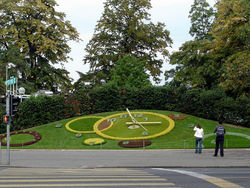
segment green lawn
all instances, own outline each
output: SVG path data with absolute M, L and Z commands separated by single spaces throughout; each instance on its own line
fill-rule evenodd
M 63 120 L 32 128 L 27 130 L 37 131 L 42 135 L 42 139 L 38 142 L 34 144 L 28 146 L 16 147 L 11 148 L 43 149 L 125 149 L 118 146 L 118 140 L 111 140 L 105 138 L 106 143 L 102 145 L 92 146 L 83 145 L 83 141 L 88 138 L 100 138 L 100 136 L 94 133 L 90 134 L 84 134 L 80 137 L 76 137 L 76 134 L 70 132 L 65 129 L 65 124 L 76 118 L 71 118 Z M 149 140 L 153 143 L 145 149 L 158 149 L 177 148 L 181 149 L 186 148 L 194 148 L 194 141 L 195 143 L 194 133 L 192 125 L 198 124 L 199 123 L 203 128 L 205 132 L 205 135 L 212 133 L 217 124 L 217 122 L 196 117 L 185 114 L 182 114 L 188 117 L 183 120 L 175 120 L 175 128 L 168 134 Z M 240 127 L 225 125 L 226 131 L 229 133 L 225 135 L 225 148 L 250 148 L 250 129 Z M 92 130 L 92 126 L 99 118 L 94 119 L 82 119 L 84 122 L 84 124 L 77 122 L 71 124 L 70 127 L 79 130 Z M 17 142 L 21 143 L 29 141 L 29 139 L 33 139 L 33 136 L 25 134 L 20 135 L 15 135 L 11 136 L 11 143 Z M 203 144 L 205 148 L 214 148 L 215 144 L 214 143 L 215 135 L 211 135 L 204 139 Z M 166 115 L 171 114 L 177 114 L 176 112 L 164 111 L 142 110 L 138 110 L 141 111 L 158 113 Z M 119 112 L 111 112 L 109 113 L 104 113 L 96 114 L 93 116 L 100 116 L 105 117 Z M 120 130 L 117 127 L 115 132 L 121 135 L 123 134 L 124 130 Z M 58 124 L 64 125 L 60 128 L 56 128 Z M 235 134 L 239 135 L 231 135 L 231 133 Z

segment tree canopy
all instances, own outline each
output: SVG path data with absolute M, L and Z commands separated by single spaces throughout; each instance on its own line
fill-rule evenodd
M 192 25 L 189 33 L 196 38 L 194 40 L 186 42 L 180 47 L 179 51 L 172 54 L 170 58 L 170 63 L 177 66 L 176 68 L 166 72 L 165 74 L 167 78 L 170 76 L 174 77 L 174 81 L 181 82 L 183 85 L 188 84 L 192 87 L 197 87 L 209 89 L 216 86 L 220 86 L 224 88 L 230 96 L 237 97 L 245 96 L 249 94 L 249 89 L 250 77 L 249 71 L 250 63 L 249 40 L 250 33 L 249 21 L 250 15 L 249 11 L 250 5 L 249 0 L 223 0 L 217 1 L 216 7 L 217 9 L 216 16 L 213 22 L 214 23 L 204 24 L 206 20 L 210 20 L 208 16 L 213 16 L 209 10 L 213 9 L 202 9 L 193 5 L 201 3 L 201 4 L 206 5 L 205 0 L 195 0 L 190 12 L 190 16 Z
M 189 32 L 191 36 L 195 37 L 196 40 L 210 39 L 211 38 L 211 34 L 210 33 L 214 17 L 214 13 L 213 8 L 205 1 L 207 0 L 194 0 L 194 2 L 189 13 L 191 14 L 189 16 L 191 23 L 190 31 Z
M 183 44 L 179 49 L 179 51 L 173 53 L 170 58 L 170 64 L 176 65 L 176 68 L 165 72 L 166 78 L 173 77 L 175 82 L 176 81 L 183 85 L 188 85 L 192 87 L 197 87 L 209 89 L 216 84 L 218 77 L 215 67 L 216 66 L 214 62 L 209 54 L 211 48 L 208 44 L 211 39 L 211 35 L 209 32 L 211 29 L 212 21 L 214 17 L 214 13 L 213 10 L 205 0 L 194 0 L 194 3 L 191 8 L 189 17 L 191 21 L 190 35 L 194 36 L 194 40 L 188 41 Z
M 218 63 L 222 64 L 222 75 L 220 81 L 220 85 L 230 92 L 235 96 L 240 96 L 249 95 L 250 81 L 250 36 L 250 11 L 250 5 L 249 0 L 220 0 L 216 6 L 218 11 L 216 19 L 211 32 L 214 38 L 212 42 L 213 49 L 212 53 Z
M 86 50 L 87 54 L 84 58 L 84 64 L 90 64 L 90 70 L 94 75 L 97 80 L 107 82 L 110 78 L 110 72 L 120 57 L 127 54 L 132 55 L 141 60 L 146 62 L 145 68 L 149 70 L 151 75 L 152 75 L 156 81 L 161 72 L 160 68 L 162 67 L 163 61 L 159 56 L 167 57 L 169 54 L 167 47 L 171 45 L 172 41 L 169 36 L 169 31 L 165 29 L 165 24 L 159 22 L 155 24 L 150 21 L 150 15 L 148 11 L 151 7 L 150 0 L 107 0 L 104 5 L 104 11 L 96 26 L 94 35 L 87 45 Z
M 126 55 L 123 58 L 119 59 L 115 66 L 111 71 L 111 78 L 108 84 L 110 83 L 113 84 L 119 88 L 141 88 L 146 86 L 150 86 L 151 84 L 149 77 L 149 76 L 146 72 L 145 66 L 145 62 L 142 62 L 138 59 L 132 56 Z
M 52 65 L 58 64 L 62 62 L 66 62 L 69 58 L 68 53 L 70 52 L 70 48 L 67 42 L 71 40 L 79 41 L 79 35 L 75 28 L 69 23 L 71 22 L 65 20 L 65 14 L 55 10 L 56 0 L 0 0 L 0 47 L 1 57 L 0 61 L 4 64 L 11 62 L 16 65 L 16 75 L 22 80 L 20 81 L 28 85 L 32 85 L 36 89 L 49 89 L 61 87 L 63 85 L 70 84 L 70 80 L 68 76 L 68 72 L 65 70 L 53 67 Z M 15 53 L 15 57 L 11 56 Z

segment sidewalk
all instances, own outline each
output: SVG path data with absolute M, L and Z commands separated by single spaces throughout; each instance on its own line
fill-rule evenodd
M 225 157 L 213 157 L 214 149 L 204 149 L 202 154 L 195 154 L 193 149 L 187 149 L 141 150 L 27 150 L 11 150 L 10 157 L 11 155 L 10 167 L 33 167 L 56 168 L 92 168 L 105 167 L 109 168 L 116 167 L 130 167 L 137 168 L 146 167 L 147 168 L 156 167 L 178 168 L 193 167 L 250 167 L 250 148 L 245 149 L 225 149 Z M 2 163 L 0 167 L 6 167 L 6 150 L 2 150 Z

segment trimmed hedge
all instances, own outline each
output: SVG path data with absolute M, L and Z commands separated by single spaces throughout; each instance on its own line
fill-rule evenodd
M 106 85 L 102 87 L 95 88 L 92 90 L 91 90 L 89 94 L 92 106 L 92 110 L 90 110 L 94 113 L 105 112 L 120 110 L 122 105 L 121 106 L 121 101 L 120 92 L 115 86 L 111 85 Z M 85 104 L 80 104 L 83 105 Z
M 215 88 L 211 90 L 207 90 L 196 88 L 190 88 L 182 87 L 176 88 L 169 86 L 151 86 L 139 89 L 127 88 L 120 89 L 110 86 L 104 86 L 92 90 L 89 95 L 92 102 L 92 113 L 112 111 L 123 110 L 126 108 L 133 109 L 144 109 L 165 110 L 181 112 L 196 116 L 219 121 L 220 120 L 225 122 L 248 127 L 250 126 L 250 113 L 249 109 L 250 101 L 247 97 L 235 99 L 228 97 L 224 90 L 221 88 Z
M 125 88 L 119 89 L 114 86 L 108 84 L 101 87 L 90 89 L 83 89 L 78 91 L 74 94 L 66 99 L 62 96 L 55 96 L 51 97 L 45 96 L 32 97 L 26 100 L 19 105 L 19 111 L 12 124 L 12 130 L 17 130 L 24 129 L 71 117 L 76 115 L 74 108 L 71 102 L 73 99 L 78 101 L 80 105 L 80 113 L 85 115 L 94 113 L 125 110 L 127 107 L 131 110 L 136 109 L 142 109 L 165 110 L 185 113 L 208 119 L 217 120 L 221 120 L 228 123 L 250 127 L 250 99 L 246 97 L 235 99 L 228 97 L 224 90 L 221 88 L 215 88 L 211 90 L 207 90 L 194 88 L 163 86 L 151 86 L 139 89 L 131 88 Z M 3 115 L 3 111 L 0 110 L 0 114 Z
M 3 123 L 3 117 L 5 114 L 5 108 L 1 106 L 0 107 L 0 115 L 1 119 L 0 124 L 0 133 L 6 132 L 6 125 L 7 124 Z
M 24 129 L 32 127 L 63 119 L 65 118 L 66 106 L 65 100 L 64 97 L 60 96 L 55 96 L 51 97 L 47 96 L 40 96 L 36 97 L 31 97 L 22 102 L 18 107 L 18 112 L 14 122 L 13 123 L 15 127 L 15 129 Z

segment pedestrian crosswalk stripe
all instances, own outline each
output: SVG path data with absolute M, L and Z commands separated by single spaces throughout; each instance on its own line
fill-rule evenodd
M 136 169 L 39 169 L 28 169 L 24 168 L 20 169 L 12 169 L 8 168 L 1 171 L 0 183 L 0 187 L 11 188 L 17 187 L 21 188 L 25 187 L 27 188 L 34 187 L 127 187 L 145 187 L 143 188 L 152 187 L 167 187 L 176 188 L 174 183 L 169 182 L 166 178 Z
M 37 179 L 43 179 L 47 178 L 51 179 L 58 178 L 100 178 L 98 177 L 104 178 L 108 178 L 110 177 L 115 178 L 158 178 L 161 176 L 148 175 L 144 176 L 146 175 L 71 175 L 67 176 L 63 175 L 62 176 L 48 175 L 47 176 L 43 175 L 42 176 L 38 175 L 40 176 L 33 176 L 35 177 L 29 176 L 1 176 L 0 179 L 32 179 L 36 178 Z
M 4 188 L 15 187 L 75 187 L 79 186 L 84 187 L 106 187 L 104 186 L 113 187 L 119 187 L 124 186 L 122 187 L 135 186 L 173 186 L 176 184 L 170 183 L 105 183 L 95 184 L 97 183 L 91 184 L 87 184 L 84 183 L 80 184 L 22 184 L 10 184 L 0 185 L 0 187 L 6 187 Z M 175 187 L 170 187 L 173 188 Z
M 26 180 L 28 179 L 22 180 L 12 180 L 14 179 L 8 180 L 0 180 L 0 183 L 4 183 L 23 182 L 27 183 L 30 182 L 98 182 L 103 181 L 101 182 L 112 181 L 131 181 L 129 182 L 138 181 L 164 181 L 168 180 L 164 178 L 159 178 L 141 179 L 116 179 L 112 178 L 114 179 L 32 179 Z

